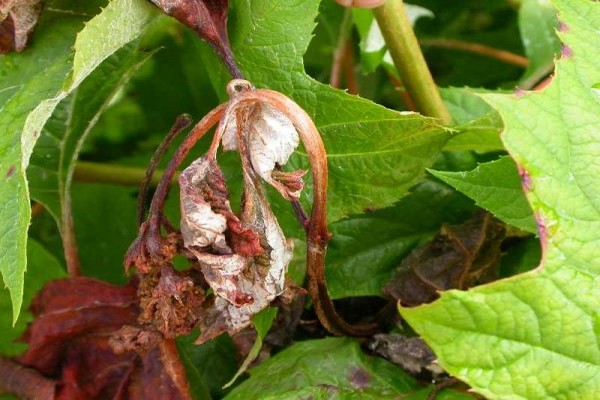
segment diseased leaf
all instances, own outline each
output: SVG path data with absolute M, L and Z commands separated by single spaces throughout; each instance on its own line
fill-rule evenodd
M 124 324 L 136 325 L 139 311 L 135 285 L 117 287 L 88 278 L 71 278 L 50 282 L 34 299 L 31 309 L 36 318 L 23 337 L 29 344 L 28 351 L 18 358 L 19 362 L 46 375 L 57 377 L 57 390 L 54 399 L 71 399 L 78 398 L 101 399 L 107 398 L 124 399 L 189 399 L 188 387 L 174 341 L 156 338 L 157 345 L 141 354 L 123 351 L 119 341 L 127 339 L 112 337 Z
M 302 57 L 310 41 L 319 2 L 314 0 L 301 2 L 289 1 L 276 4 L 269 0 L 236 2 L 235 18 L 232 22 L 236 29 L 231 31 L 231 40 L 236 58 L 246 78 L 258 87 L 267 87 L 284 93 L 300 105 L 313 119 L 323 139 L 328 156 L 329 174 L 329 221 L 334 222 L 354 213 L 362 212 L 366 208 L 379 208 L 391 205 L 407 194 L 409 189 L 423 177 L 424 169 L 431 165 L 450 135 L 432 119 L 412 113 L 399 113 L 317 82 L 304 73 Z M 205 53 L 205 64 L 209 65 L 214 87 L 221 92 L 228 77 L 215 66 L 214 59 Z M 300 149 L 290 159 L 288 164 L 292 170 L 308 170 L 308 159 Z M 300 200 L 308 205 L 312 196 L 312 188 L 308 182 Z M 272 37 L 279 38 L 274 44 Z M 292 21 L 288 15 L 296 16 Z
M 13 62 L 19 61 L 19 55 L 4 60 L 3 69 L 10 72 L 4 79 L 9 89 L 4 101 L 0 118 L 0 129 L 11 134 L 2 135 L 0 150 L 3 154 L 0 166 L 6 177 L 0 184 L 0 199 L 4 205 L 0 213 L 0 236 L 5 247 L 0 259 L 2 277 L 11 294 L 13 302 L 13 317 L 17 318 L 21 306 L 26 257 L 25 251 L 27 232 L 30 216 L 28 184 L 25 175 L 34 146 L 44 125 L 59 102 L 71 92 L 107 57 L 140 34 L 152 15 L 145 3 L 132 0 L 115 0 L 80 32 L 75 43 L 75 52 L 71 76 L 64 80 L 71 68 L 71 49 L 72 41 L 83 20 L 79 12 L 71 14 L 70 10 L 50 10 L 47 31 L 40 28 L 39 37 L 55 29 L 63 36 L 49 34 L 28 51 L 21 60 L 33 60 L 39 57 L 45 67 L 34 69 L 38 64 L 34 63 L 22 71 L 15 69 Z M 52 41 L 60 38 L 55 46 Z M 90 3 L 91 10 L 95 4 Z M 56 20 L 50 19 L 60 15 Z
M 207 41 L 214 49 L 228 68 L 234 78 L 241 78 L 238 71 L 229 43 L 227 28 L 228 0 L 150 0 L 163 11 L 177 19 L 194 30 L 198 36 Z
M 405 370 L 413 374 L 420 374 L 428 371 L 435 374 L 440 374 L 444 371 L 435 364 L 435 356 L 430 348 L 419 337 L 407 337 L 397 334 L 376 334 L 368 344 L 369 348 L 379 355 L 393 363 L 400 366 Z
M 291 120 L 283 112 L 265 104 L 260 104 L 254 108 L 250 117 L 253 121 L 249 127 L 248 138 L 248 150 L 252 167 L 261 178 L 277 189 L 286 200 L 297 200 L 303 187 L 302 175 L 304 175 L 304 171 L 298 171 L 291 173 L 286 173 L 280 170 L 281 166 L 285 165 L 299 144 L 299 136 Z M 223 137 L 223 146 L 225 150 L 238 150 L 237 135 L 238 125 L 235 120 L 227 125 Z
M 42 8 L 42 0 L 2 0 L 0 3 L 0 53 L 7 53 L 13 51 L 22 51 L 26 46 L 29 35 L 37 23 L 38 17 Z
M 59 263 L 49 252 L 36 241 L 30 239 L 28 242 L 28 247 L 27 251 L 29 262 L 28 282 L 25 288 L 23 299 L 24 306 L 28 307 L 36 292 L 41 289 L 44 284 L 53 279 L 63 278 L 66 274 L 63 267 Z M 18 338 L 23 332 L 32 318 L 30 311 L 23 312 L 21 317 L 13 327 L 12 321 L 12 309 L 10 296 L 6 289 L 0 290 L 0 354 L 7 356 L 13 356 L 25 350 L 26 348 L 25 344 L 16 342 Z
M 600 300 L 598 243 L 600 228 L 600 169 L 598 157 L 600 103 L 592 88 L 600 79 L 600 61 L 597 50 L 600 45 L 600 4 L 592 1 L 555 0 L 565 31 L 559 34 L 570 50 L 557 64 L 556 76 L 546 90 L 516 96 L 487 94 L 483 97 L 500 112 L 506 127 L 501 139 L 520 168 L 524 189 L 540 226 L 539 232 L 543 253 L 541 264 L 535 271 L 464 292 L 456 291 L 445 292 L 436 303 L 420 307 L 400 310 L 403 316 L 434 350 L 442 367 L 470 385 L 474 391 L 492 399 L 520 398 L 533 399 L 562 398 L 593 399 L 600 390 L 600 353 L 598 335 Z
M 428 243 L 414 251 L 402 261 L 393 278 L 384 288 L 383 292 L 406 306 L 414 306 L 430 302 L 438 298 L 440 292 L 451 289 L 467 289 L 478 284 L 489 282 L 498 277 L 498 265 L 500 258 L 500 246 L 505 237 L 505 226 L 486 213 L 480 212 L 462 225 L 443 225 L 439 234 Z
M 508 224 L 531 233 L 537 233 L 537 226 L 531 208 L 527 202 L 522 189 L 521 179 L 513 160 L 508 157 L 503 157 L 495 161 L 481 164 L 474 170 L 465 172 L 429 171 L 435 176 L 473 199 L 481 207 L 489 211 L 501 220 Z

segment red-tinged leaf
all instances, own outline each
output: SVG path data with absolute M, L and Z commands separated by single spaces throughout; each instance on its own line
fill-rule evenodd
M 171 339 L 164 339 L 160 333 L 146 331 L 135 327 L 138 323 L 139 309 L 136 284 L 117 287 L 88 278 L 79 277 L 50 282 L 32 302 L 32 312 L 36 317 L 23 338 L 29 342 L 29 350 L 17 359 L 21 364 L 47 376 L 55 378 L 56 388 L 54 399 L 190 399 L 187 380 L 174 343 Z M 118 346 L 128 328 L 138 342 L 145 341 L 145 346 Z M 136 352 L 127 350 L 143 348 L 145 351 Z
M 174 17 L 181 22 L 190 27 L 195 31 L 197 35 L 208 42 L 215 50 L 227 67 L 229 71 L 234 78 L 241 78 L 241 73 L 236 64 L 231 48 L 227 31 L 228 0 L 149 0 L 159 7 L 165 13 Z
M 13 51 L 22 51 L 25 47 L 30 33 L 37 23 L 37 20 L 42 8 L 42 4 L 43 0 L 0 0 L 0 53 L 4 54 Z

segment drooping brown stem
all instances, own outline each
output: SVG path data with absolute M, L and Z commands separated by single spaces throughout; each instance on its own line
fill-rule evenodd
M 427 46 L 457 50 L 458 50 L 496 59 L 505 63 L 525 68 L 529 65 L 529 61 L 526 57 L 507 51 L 476 43 L 453 39 L 422 39 L 418 42 L 423 46 Z
M 55 395 L 56 382 L 45 377 L 35 370 L 27 368 L 8 359 L 0 357 L 0 393 L 10 393 L 22 399 L 35 400 L 40 400 L 53 399 Z
M 346 83 L 346 87 L 349 93 L 357 95 L 359 94 L 359 89 L 354 68 L 355 68 L 354 51 L 352 45 L 352 41 L 348 40 L 345 50 L 344 58 L 343 59 L 344 75 Z
M 358 336 L 366 336 L 375 333 L 379 327 L 375 324 L 363 325 L 350 325 L 336 311 L 333 302 L 328 293 L 324 270 L 327 245 L 330 235 L 327 229 L 327 193 L 328 171 L 326 152 L 320 135 L 310 117 L 303 109 L 290 99 L 278 92 L 265 89 L 259 89 L 246 92 L 236 100 L 240 102 L 263 102 L 283 112 L 291 121 L 297 130 L 307 151 L 310 163 L 313 182 L 313 200 L 307 235 L 307 271 L 309 286 L 309 291 L 312 296 L 316 313 L 324 327 L 330 332 L 337 335 Z
M 165 170 L 161 180 L 157 187 L 150 206 L 148 221 L 148 229 L 151 234 L 159 234 L 160 230 L 162 212 L 168 191 L 169 185 L 177 169 L 192 148 L 208 131 L 213 126 L 220 120 L 227 105 L 227 102 L 218 106 L 210 112 L 198 122 L 184 140 L 170 161 Z
M 182 115 L 178 117 L 165 138 L 153 154 L 150 161 L 144 177 L 141 182 L 137 200 L 137 222 L 139 227 L 142 224 L 145 216 L 145 201 L 147 194 L 153 175 L 160 160 L 178 134 L 189 126 L 191 122 L 190 116 L 186 115 Z

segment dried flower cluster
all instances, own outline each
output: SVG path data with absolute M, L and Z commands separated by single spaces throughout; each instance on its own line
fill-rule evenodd
M 227 86 L 230 100 L 209 113 L 191 132 L 176 153 L 154 195 L 148 218 L 141 226 L 139 236 L 128 251 L 125 262 L 126 268 L 135 266 L 140 276 L 139 292 L 141 309 L 139 324 L 149 330 L 154 330 L 169 338 L 188 333 L 195 327 L 201 328 L 198 344 L 226 331 L 233 335 L 249 325 L 253 316 L 283 294 L 293 294 L 286 280 L 287 267 L 292 257 L 292 245 L 284 236 L 267 200 L 263 183 L 273 186 L 284 198 L 297 204 L 302 188 L 304 171 L 285 172 L 281 170 L 303 137 L 307 149 L 316 147 L 305 139 L 311 136 L 324 160 L 324 152 L 317 132 L 309 117 L 291 100 L 278 92 L 255 89 L 248 81 L 234 80 Z M 179 230 L 174 229 L 162 213 L 168 182 L 193 145 L 218 121 L 211 146 L 205 155 L 191 163 L 179 176 L 181 218 Z M 221 145 L 225 151 L 236 151 L 240 154 L 244 188 L 240 209 L 236 214 L 231 208 L 226 182 L 217 161 L 217 150 Z M 172 260 L 177 253 L 189 259 L 191 269 L 179 271 L 173 267 Z M 322 167 L 313 168 L 313 175 L 324 176 Z

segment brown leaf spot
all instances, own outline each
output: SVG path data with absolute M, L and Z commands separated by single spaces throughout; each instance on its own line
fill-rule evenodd
M 13 176 L 16 170 L 14 165 L 10 165 L 5 175 L 5 178 L 8 179 Z
M 371 378 L 369 373 L 365 369 L 358 367 L 352 367 L 348 373 L 348 379 L 353 387 L 359 389 L 363 389 L 367 388 L 370 382 Z
M 564 44 L 563 44 L 561 48 L 561 58 L 568 58 L 572 56 L 573 56 L 573 50 L 568 46 Z

